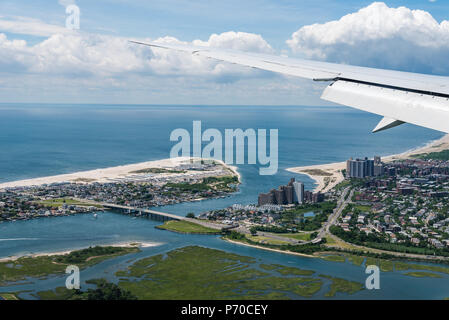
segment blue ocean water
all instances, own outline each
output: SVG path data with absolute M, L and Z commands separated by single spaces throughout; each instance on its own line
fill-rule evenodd
M 306 177 L 285 171 L 288 167 L 343 161 L 350 157 L 358 157 L 393 154 L 421 146 L 443 136 L 439 132 L 408 125 L 375 134 L 370 133 L 381 117 L 343 107 L 321 107 L 215 106 L 172 106 L 88 105 L 0 104 L 0 183 L 10 181 L 168 158 L 173 143 L 168 140 L 173 129 L 182 128 L 192 131 L 192 120 L 202 120 L 203 130 L 208 128 L 227 129 L 279 129 L 279 172 L 272 176 L 260 176 L 258 165 L 238 165 L 243 180 L 239 192 L 227 198 L 167 206 L 160 210 L 181 215 L 225 207 L 234 203 L 253 203 L 257 201 L 257 194 L 286 183 L 292 176 L 304 181 L 308 190 L 314 187 L 313 181 Z M 179 235 L 155 229 L 156 222 L 143 219 L 134 219 L 111 213 L 103 213 L 97 221 L 89 215 L 34 220 L 0 224 L 0 257 L 29 253 L 57 251 L 124 241 L 144 241 L 164 243 L 160 246 L 145 249 L 139 256 L 150 255 L 190 244 L 196 244 L 256 257 L 268 263 L 280 263 L 318 270 L 323 273 L 360 281 L 366 278 L 364 270 L 350 265 L 269 252 L 227 243 L 214 236 Z M 380 292 L 364 291 L 353 297 L 372 299 L 385 298 L 442 298 L 447 296 L 445 289 L 449 283 L 447 275 L 442 279 L 417 279 L 401 275 L 395 272 L 383 275 L 388 281 Z M 123 265 L 124 258 L 117 258 L 82 272 L 86 278 L 111 276 L 113 270 Z M 62 277 L 48 280 L 36 280 L 26 288 L 38 290 L 64 285 Z

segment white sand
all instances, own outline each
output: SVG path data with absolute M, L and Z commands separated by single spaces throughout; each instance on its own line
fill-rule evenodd
M 81 250 L 86 248 L 80 248 L 78 249 L 74 249 L 62 251 L 54 252 L 45 252 L 33 254 L 28 254 L 12 256 L 7 257 L 3 258 L 0 258 L 0 262 L 5 262 L 14 261 L 21 258 L 26 257 L 30 257 L 32 258 L 46 256 L 54 256 L 65 255 L 75 251 Z M 130 242 L 116 243 L 97 245 L 103 247 L 111 246 L 116 247 L 132 247 L 145 248 L 150 247 L 159 246 L 163 243 L 144 242 L 136 241 L 132 241 Z
M 326 192 L 330 190 L 342 181 L 345 180 L 341 171 L 346 168 L 346 162 L 339 162 L 328 164 L 318 165 L 289 168 L 285 170 L 296 173 L 304 174 L 316 181 L 317 185 L 313 192 Z M 413 155 L 434 152 L 438 152 L 449 149 L 449 133 L 440 139 L 430 142 L 424 146 L 404 152 L 404 153 L 382 157 L 382 161 L 388 163 L 397 160 L 406 159 Z M 322 170 L 331 176 L 326 176 L 307 172 L 307 170 Z
M 132 172 L 144 169 L 153 168 L 163 168 L 167 169 L 174 168 L 190 160 L 200 160 L 195 158 L 181 157 L 177 158 L 152 161 L 139 163 L 120 166 L 93 170 L 53 176 L 30 179 L 8 182 L 0 184 L 0 190 L 7 188 L 20 187 L 37 186 L 45 184 L 68 182 L 77 183 L 87 183 L 98 182 L 102 183 L 109 182 L 113 179 L 124 178 L 131 177 L 138 174 Z M 214 160 L 235 173 L 240 179 L 240 175 L 238 172 L 236 167 L 231 167 L 227 165 L 222 161 Z M 186 174 L 192 175 L 205 173 L 201 171 L 188 171 Z M 168 176 L 172 173 L 162 173 L 156 175 L 160 177 Z

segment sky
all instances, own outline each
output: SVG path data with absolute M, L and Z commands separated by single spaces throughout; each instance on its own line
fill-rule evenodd
M 128 40 L 192 43 L 199 45 L 234 49 L 349 64 L 449 76 L 449 2 L 441 0 L 418 0 L 377 2 L 360 0 L 229 0 L 225 1 L 203 0 L 1 0 L 0 5 L 0 103 L 73 103 L 258 105 L 327 105 L 319 97 L 325 85 L 304 80 L 228 64 L 185 54 L 130 44 Z M 74 5 L 80 10 L 80 30 L 68 30 L 66 8 Z

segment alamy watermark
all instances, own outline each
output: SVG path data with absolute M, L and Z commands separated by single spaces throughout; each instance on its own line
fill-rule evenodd
M 70 275 L 67 277 L 65 285 L 68 290 L 79 290 L 80 288 L 80 272 L 79 267 L 74 265 L 71 265 L 66 268 L 66 274 Z
M 374 265 L 368 265 L 365 271 L 366 274 L 370 274 L 367 278 L 365 282 L 365 286 L 368 290 L 372 290 L 374 289 L 379 290 L 380 288 L 380 270 L 378 266 Z
M 73 4 L 70 4 L 66 6 L 66 16 L 67 14 L 66 21 L 66 28 L 72 30 L 79 30 L 80 28 L 80 17 L 81 13 L 80 9 L 77 5 Z
M 202 121 L 193 121 L 193 131 L 191 136 L 190 131 L 180 128 L 171 131 L 170 140 L 179 142 L 173 146 L 170 153 L 170 158 L 187 157 L 222 160 L 227 164 L 245 164 L 245 158 L 248 164 L 260 164 L 259 175 L 273 175 L 277 173 L 278 167 L 278 129 L 269 129 L 269 137 L 267 134 L 267 129 L 248 129 L 244 131 L 241 129 L 225 129 L 223 138 L 222 132 L 214 128 L 210 128 L 202 132 Z M 269 152 L 267 152 L 267 136 L 269 138 Z M 203 149 L 203 141 L 208 143 Z M 245 156 L 245 148 L 247 152 Z

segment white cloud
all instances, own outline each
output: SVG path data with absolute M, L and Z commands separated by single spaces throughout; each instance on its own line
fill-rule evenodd
M 197 40 L 193 41 L 193 44 L 201 46 L 208 46 L 218 48 L 222 48 L 242 51 L 246 51 L 264 53 L 273 53 L 274 51 L 270 45 L 265 41 L 261 35 L 254 34 L 242 32 L 235 32 L 231 31 L 229 32 L 225 32 L 219 35 L 217 34 L 212 34 L 207 42 L 203 42 L 205 41 Z
M 19 17 L 16 16 L 12 17 L 0 17 L 0 32 L 8 32 L 18 34 L 30 35 L 37 36 L 41 36 L 45 37 L 50 36 L 56 33 L 68 33 L 69 30 L 61 26 L 53 25 L 45 23 L 37 19 L 30 18 L 26 17 Z
M 399 69 L 403 70 L 427 73 L 449 73 L 449 65 L 446 60 L 449 55 L 449 21 L 437 22 L 428 12 L 420 10 L 411 10 L 405 7 L 391 8 L 382 2 L 376 2 L 355 13 L 349 14 L 336 21 L 305 26 L 296 31 L 287 42 L 293 52 L 309 58 L 359 65 Z
M 29 46 L 25 41 L 10 41 L 5 34 L 0 34 L 0 66 L 5 70 L 12 65 L 16 68 L 33 73 L 54 74 L 73 76 L 111 76 L 122 77 L 129 73 L 146 74 L 156 74 L 166 76 L 203 76 L 218 82 L 225 82 L 234 81 L 242 77 L 253 77 L 262 73 L 253 70 L 183 53 L 167 50 L 147 47 L 131 43 L 126 39 L 114 36 L 94 34 L 72 31 L 59 27 L 46 24 L 36 20 L 32 20 L 33 27 L 30 21 L 24 18 L 19 18 L 11 22 L 10 28 L 5 19 L 0 19 L 0 31 L 6 31 L 18 33 L 46 35 L 50 33 L 47 39 L 33 46 Z M 218 35 L 213 33 L 207 41 L 196 40 L 192 43 L 207 46 L 238 49 L 243 51 L 272 52 L 270 45 L 259 35 L 240 32 L 228 32 Z M 174 37 L 165 37 L 154 40 L 158 42 L 181 42 Z

